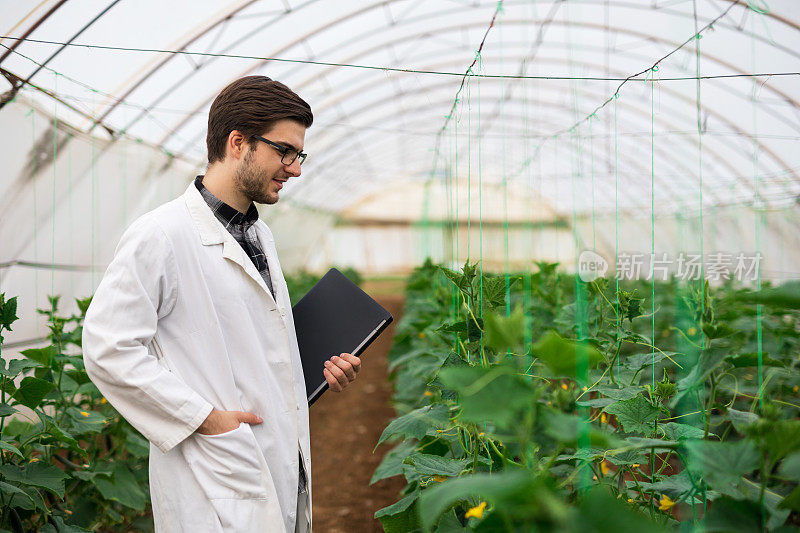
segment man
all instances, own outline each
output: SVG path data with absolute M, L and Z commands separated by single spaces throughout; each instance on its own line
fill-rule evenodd
M 88 310 L 83 329 L 84 359 L 89 376 L 111 404 L 150 441 L 150 484 L 156 532 L 306 532 L 311 530 L 310 453 L 307 398 L 287 289 L 269 227 L 259 219 L 254 202 L 274 205 L 286 180 L 300 176 L 305 132 L 314 119 L 309 105 L 287 87 L 264 76 L 249 76 L 233 82 L 218 95 L 209 112 L 207 140 L 209 166 L 205 175 L 196 178 L 183 195 L 138 218 L 126 229 Z M 332 390 L 343 391 L 360 369 L 360 359 L 348 353 L 329 360 L 323 372 Z

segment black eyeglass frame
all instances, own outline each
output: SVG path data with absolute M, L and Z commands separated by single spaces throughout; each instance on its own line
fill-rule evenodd
M 252 135 L 252 138 L 263 142 L 273 147 L 282 154 L 281 162 L 286 166 L 292 165 L 297 158 L 300 157 L 300 165 L 302 166 L 307 157 L 307 154 L 303 152 L 298 152 L 294 149 L 283 146 L 258 135 Z M 289 152 L 295 152 L 295 156 L 288 163 L 284 160 Z

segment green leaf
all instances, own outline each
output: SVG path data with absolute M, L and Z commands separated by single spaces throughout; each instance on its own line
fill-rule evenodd
M 376 469 L 370 481 L 370 485 L 380 480 L 402 474 L 403 472 L 403 460 L 413 452 L 416 446 L 415 442 L 409 440 L 403 442 L 388 452 L 387 452 L 379 466 Z
M 17 296 L 13 297 L 6 301 L 4 294 L 0 294 L 0 326 L 8 331 L 12 331 L 11 324 L 19 318 L 16 314 L 17 308 Z
M 7 404 L 3 403 L 1 404 L 0 405 L 0 417 L 10 416 L 11 415 L 17 412 L 17 410 Z
M 685 443 L 688 454 L 688 467 L 694 472 L 699 472 L 714 490 L 733 497 L 738 497 L 742 495 L 739 486 L 742 477 L 759 467 L 759 454 L 752 442 L 745 440 L 732 443 L 727 443 L 711 441 L 689 441 Z
M 598 398 L 586 400 L 580 400 L 576 402 L 578 405 L 599 408 L 603 408 L 620 400 L 629 400 L 641 394 L 645 388 L 638 386 L 629 386 L 619 387 L 612 385 L 601 385 L 588 390 L 585 395 L 595 391 L 603 396 Z
M 463 292 L 467 292 L 469 289 L 469 283 L 465 276 L 457 272 L 451 270 L 444 267 L 438 266 L 439 270 L 458 288 Z
M 32 409 L 37 408 L 47 394 L 56 387 L 52 382 L 33 377 L 26 377 L 22 379 L 19 388 L 14 395 L 14 398 L 20 403 Z
M 41 348 L 22 350 L 20 353 L 30 359 L 44 366 L 50 366 L 52 362 L 58 353 L 58 347 L 55 345 L 50 345 L 46 347 Z
M 654 425 L 660 414 L 660 409 L 652 404 L 641 394 L 629 400 L 622 400 L 604 408 L 606 413 L 616 416 L 618 421 L 626 432 L 631 433 L 635 432 L 646 434 L 652 433 Z
M 751 352 L 727 357 L 726 360 L 736 368 L 753 367 L 758 367 L 758 352 Z M 784 363 L 778 360 L 772 358 L 766 353 L 762 353 L 762 366 L 785 367 Z
M 583 343 L 563 338 L 557 332 L 550 330 L 543 335 L 533 346 L 533 355 L 542 360 L 553 372 L 555 376 L 574 378 L 581 381 L 582 376 L 578 376 L 578 367 L 587 372 L 603 359 L 602 353 L 595 347 L 588 343 Z
M 800 452 L 795 452 L 787 457 L 782 463 L 779 469 L 779 474 L 785 479 L 787 479 L 800 482 Z
M 774 422 L 768 422 L 764 432 L 760 435 L 760 439 L 764 446 L 768 451 L 773 461 L 779 461 L 784 457 L 795 451 L 800 450 L 800 421 L 796 420 L 782 420 Z
M 537 484 L 530 471 L 507 470 L 497 473 L 482 473 L 450 479 L 424 491 L 419 500 L 419 513 L 424 527 L 429 530 L 438 520 L 441 515 L 455 503 L 473 498 L 478 498 L 494 503 L 505 512 L 513 513 L 515 507 L 526 506 L 536 498 Z
M 89 532 L 90 530 L 85 529 L 69 524 L 67 524 L 61 516 L 54 515 L 50 518 L 56 524 L 48 523 L 41 529 L 41 533 L 80 533 Z
M 623 443 L 612 434 L 594 427 L 583 418 L 579 416 L 565 413 L 551 408 L 542 408 L 540 416 L 540 420 L 543 432 L 549 437 L 556 441 L 575 448 L 581 440 L 586 440 L 593 446 L 608 448 L 620 448 Z
M 416 490 L 392 505 L 383 508 L 377 511 L 374 516 L 380 520 L 385 533 L 405 533 L 419 529 L 419 522 L 417 510 L 417 503 L 419 496 L 419 490 Z
M 4 441 L 0 440 L 0 450 L 3 450 L 11 452 L 15 454 L 21 458 L 24 458 L 23 454 L 13 445 Z
M 456 477 L 462 472 L 471 461 L 469 458 L 462 459 L 446 458 L 442 456 L 422 453 L 414 453 L 402 462 L 412 465 L 417 473 L 424 475 L 437 475 L 451 477 Z
M 64 471 L 51 464 L 47 464 L 41 461 L 37 461 L 22 467 L 15 465 L 4 465 L 0 466 L 0 471 L 8 480 L 27 485 L 44 488 L 54 493 L 63 499 L 65 490 L 65 480 L 71 478 Z
M 655 523 L 647 516 L 632 509 L 620 500 L 612 496 L 603 487 L 592 487 L 578 505 L 585 526 L 577 528 L 574 531 L 590 531 L 594 533 L 615 533 L 645 531 L 649 533 L 666 533 L 672 530 Z
M 92 481 L 105 499 L 115 501 L 127 507 L 135 509 L 139 511 L 143 511 L 147 501 L 146 495 L 137 482 L 132 472 L 124 465 L 120 463 L 115 463 L 113 469 L 113 474 L 111 479 L 104 478 L 99 476 L 95 477 Z
M 622 362 L 623 365 L 633 370 L 637 371 L 646 366 L 658 363 L 664 359 L 669 358 L 674 360 L 681 355 L 676 352 L 669 352 L 657 351 L 653 353 L 643 353 L 626 356 Z
M 95 411 L 83 411 L 73 407 L 68 407 L 66 413 L 69 417 L 70 425 L 75 434 L 81 434 L 89 432 L 97 433 L 102 431 L 106 423 L 106 419 L 99 413 Z
M 677 405 L 677 402 L 690 390 L 704 383 L 708 377 L 725 359 L 727 355 L 725 351 L 705 350 L 701 354 L 697 362 L 689 373 L 677 382 L 677 386 L 678 392 L 672 402 L 673 406 Z
M 657 494 L 666 494 L 674 500 L 677 500 L 694 489 L 687 472 L 685 470 L 675 475 L 669 476 L 657 482 L 652 483 L 641 481 L 627 481 L 625 485 L 629 488 L 636 488 L 640 487 L 645 492 Z
M 730 421 L 733 425 L 735 429 L 741 433 L 743 433 L 746 427 L 760 420 L 757 414 L 750 412 L 741 411 L 730 408 L 728 408 L 724 418 Z
M 690 425 L 672 422 L 668 422 L 668 423 L 658 425 L 659 429 L 663 430 L 666 438 L 670 440 L 677 441 L 688 439 L 703 439 L 705 435 L 704 430 Z M 709 433 L 710 436 L 716 436 L 712 433 Z
M 761 291 L 737 293 L 736 298 L 740 301 L 755 303 L 760 303 L 775 307 L 793 309 L 800 309 L 800 282 L 794 281 L 784 283 L 781 287 L 761 289 Z
M 41 366 L 41 364 L 30 359 L 15 359 L 8 362 L 8 369 L 2 368 L 6 365 L 0 365 L 0 373 L 11 378 L 15 378 L 22 372 L 30 368 Z
M 734 499 L 727 496 L 722 496 L 714 501 L 702 530 L 709 533 L 721 533 L 763 531 L 761 506 L 757 502 Z
M 492 312 L 484 314 L 485 326 L 485 344 L 499 353 L 520 348 L 524 342 L 525 332 L 525 315 L 521 307 L 517 307 L 509 316 L 501 315 Z
M 429 429 L 442 429 L 448 426 L 449 422 L 449 410 L 446 405 L 438 404 L 429 406 L 425 406 L 410 412 L 393 420 L 384 430 L 376 446 L 376 447 L 391 437 L 401 436 L 405 439 L 410 438 L 420 439 L 426 435 Z
M 796 511 L 800 511 L 800 486 L 798 486 L 779 503 L 778 508 L 783 509 L 788 509 Z
M 27 510 L 33 510 L 35 507 L 35 501 L 25 491 L 14 485 L 1 481 L 0 482 L 0 501 L 12 507 L 20 507 Z M 12 495 L 12 497 L 8 499 L 8 495 Z
M 528 384 L 511 365 L 494 365 L 488 369 L 468 366 L 443 368 L 439 373 L 439 378 L 444 385 L 457 393 L 461 410 L 460 419 L 467 422 L 483 423 L 490 420 L 499 425 L 506 426 L 515 422 L 519 411 L 529 405 L 532 400 L 532 392 Z

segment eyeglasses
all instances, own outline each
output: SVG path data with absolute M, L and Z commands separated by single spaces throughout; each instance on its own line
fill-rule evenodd
M 263 142 L 273 147 L 282 154 L 281 162 L 285 165 L 288 166 L 292 165 L 297 158 L 300 157 L 300 165 L 304 164 L 307 154 L 303 152 L 299 152 L 294 149 L 283 146 L 257 135 L 252 135 L 252 138 Z

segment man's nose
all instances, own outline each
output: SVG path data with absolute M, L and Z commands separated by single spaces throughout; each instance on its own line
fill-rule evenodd
M 286 172 L 292 176 L 297 177 L 301 176 L 301 170 L 300 159 L 298 156 L 291 165 L 285 166 Z

